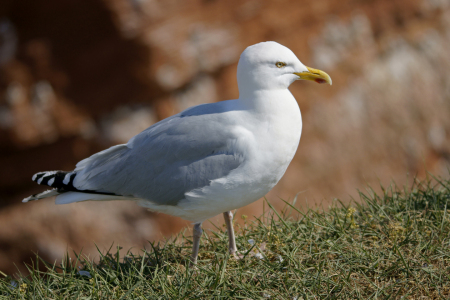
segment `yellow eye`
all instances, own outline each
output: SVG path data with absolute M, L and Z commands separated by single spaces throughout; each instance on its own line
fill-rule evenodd
M 278 68 L 281 68 L 286 66 L 286 63 L 281 62 L 277 62 L 276 65 Z

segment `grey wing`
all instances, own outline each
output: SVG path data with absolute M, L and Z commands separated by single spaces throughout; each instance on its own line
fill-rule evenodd
M 243 155 L 229 148 L 230 142 L 234 137 L 222 122 L 217 122 L 218 115 L 205 114 L 184 117 L 177 115 L 157 123 L 133 138 L 125 145 L 118 145 L 90 157 L 80 162 L 75 170 L 74 186 L 81 190 L 91 190 L 146 199 L 158 204 L 175 205 L 184 198 L 186 192 L 209 185 L 211 181 L 225 176 L 238 167 L 243 162 Z

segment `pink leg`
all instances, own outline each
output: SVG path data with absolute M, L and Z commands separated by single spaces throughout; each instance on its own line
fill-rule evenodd
M 227 229 L 229 242 L 229 251 L 231 255 L 235 256 L 237 251 L 235 240 L 235 236 L 232 222 L 233 216 L 232 212 L 230 211 L 228 211 L 223 213 Z
M 191 257 L 191 264 L 189 265 L 193 266 L 197 264 L 197 259 L 199 251 L 200 238 L 201 238 L 203 230 L 202 231 L 201 223 L 198 223 L 194 225 L 193 232 L 193 245 Z

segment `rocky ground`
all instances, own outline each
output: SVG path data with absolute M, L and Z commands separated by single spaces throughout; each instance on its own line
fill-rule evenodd
M 168 222 L 161 222 L 166 216 L 153 214 L 133 205 L 95 203 L 55 206 L 51 200 L 21 205 L 20 199 L 43 189 L 29 180 L 36 171 L 57 169 L 70 170 L 80 159 L 114 144 L 125 142 L 132 136 L 155 122 L 196 104 L 238 97 L 235 75 L 239 55 L 247 46 L 261 41 L 274 40 L 292 49 L 306 65 L 324 70 L 332 76 L 333 86 L 321 86 L 308 82 L 297 82 L 290 88 L 300 105 L 304 120 L 303 136 L 296 156 L 285 176 L 268 198 L 275 203 L 279 197 L 292 199 L 299 191 L 298 203 L 327 201 L 333 197 L 347 197 L 366 184 L 388 183 L 392 178 L 400 185 L 415 176 L 424 177 L 426 170 L 447 176 L 450 157 L 450 55 L 450 0 L 342 0 L 304 1 L 286 0 L 270 1 L 94 0 L 73 1 L 41 0 L 3 0 L 0 5 L 0 270 L 11 274 L 19 263 L 38 252 L 51 261 L 62 256 L 67 248 L 93 253 L 95 243 L 107 249 L 113 241 L 125 247 L 142 247 L 146 240 L 160 239 L 185 226 L 186 222 L 173 218 Z M 258 202 L 238 212 L 247 215 L 260 214 L 263 206 Z

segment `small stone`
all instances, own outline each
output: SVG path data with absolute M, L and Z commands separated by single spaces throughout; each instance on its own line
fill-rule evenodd
M 91 274 L 90 273 L 90 272 L 83 270 L 79 270 L 78 273 L 79 275 L 89 277 L 87 278 L 92 278 Z

